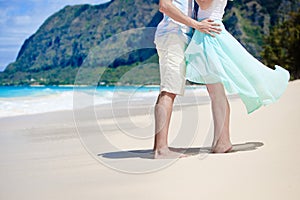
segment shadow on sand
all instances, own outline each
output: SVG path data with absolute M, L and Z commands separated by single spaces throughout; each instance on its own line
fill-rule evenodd
M 97 155 L 100 156 L 104 158 L 113 159 L 137 158 L 149 159 L 153 159 L 153 150 L 151 149 L 148 149 L 144 150 L 133 150 L 121 151 L 113 152 L 101 153 Z M 265 145 L 261 142 L 246 142 L 248 143 L 238 144 L 234 144 L 232 150 L 225 154 L 228 154 L 245 151 L 251 151 L 255 150 L 259 147 Z M 184 154 L 192 156 L 196 155 L 207 154 L 215 154 L 211 152 L 211 147 L 203 147 L 199 148 L 195 147 L 191 148 L 179 148 L 171 147 L 172 150 L 178 151 L 183 153 Z

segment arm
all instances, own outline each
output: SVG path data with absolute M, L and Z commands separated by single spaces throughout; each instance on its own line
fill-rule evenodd
M 208 19 L 204 20 L 200 22 L 195 20 L 188 16 L 187 16 L 180 11 L 177 7 L 172 4 L 172 0 L 160 0 L 159 3 L 159 11 L 167 15 L 176 21 L 181 23 L 198 30 L 198 31 L 214 36 L 211 32 L 220 33 L 221 29 L 216 26 L 219 26 L 220 25 L 213 22 L 215 21 Z

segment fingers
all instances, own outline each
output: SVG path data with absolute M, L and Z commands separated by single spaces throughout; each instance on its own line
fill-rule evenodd
M 215 34 L 220 34 L 220 31 L 219 31 L 212 29 L 208 29 L 206 30 L 201 30 L 200 32 L 204 33 L 213 37 L 215 37 Z
M 222 29 L 218 28 L 211 28 L 210 27 L 209 32 L 213 32 L 219 34 L 221 33 Z
M 213 27 L 211 26 L 204 31 L 206 34 L 207 32 L 211 33 L 215 33 L 220 34 L 222 30 L 221 28 Z
M 206 19 L 202 21 L 207 21 L 205 22 L 209 23 L 214 26 L 220 26 L 220 24 L 216 23 L 212 23 L 215 21 L 211 19 Z
M 198 22 L 199 27 L 196 29 L 198 30 L 213 37 L 215 37 L 215 34 L 220 34 L 222 30 L 220 27 L 222 25 L 218 23 L 213 22 L 215 21 L 211 19 L 206 19 L 200 22 Z
M 210 25 L 214 26 L 220 26 L 220 24 L 216 23 L 214 23 Z
M 220 26 L 220 24 L 218 23 L 212 23 L 215 21 L 211 19 L 206 19 L 202 21 L 206 21 L 206 23 L 208 23 L 212 25 L 213 26 Z
M 216 36 L 212 33 L 214 32 L 209 31 L 205 31 L 204 33 L 213 37 L 214 37 Z
M 209 35 L 211 36 L 214 37 L 216 36 L 210 32 L 205 33 Z
M 208 30 L 204 31 L 204 33 L 209 35 L 213 37 L 215 37 L 215 34 L 220 34 L 221 33 L 221 29 L 217 28 L 209 28 Z

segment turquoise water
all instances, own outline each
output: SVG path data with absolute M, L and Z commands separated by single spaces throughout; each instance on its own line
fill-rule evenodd
M 92 100 L 93 105 L 109 104 L 119 102 L 123 102 L 124 105 L 144 104 L 151 106 L 155 104 L 159 91 L 159 86 L 144 86 L 140 87 L 136 86 L 101 86 L 96 88 L 92 87 L 80 87 L 64 86 L 65 87 L 57 86 L 33 87 L 25 86 L 23 87 L 14 86 L 10 87 L 0 87 L 0 118 L 14 116 L 50 112 L 64 110 L 70 110 L 74 109 L 73 102 L 77 101 L 76 109 L 78 105 L 83 107 L 80 102 L 87 100 Z M 187 87 L 186 94 L 190 94 L 194 92 L 198 94 L 202 93 L 206 89 L 202 87 Z M 191 101 L 190 95 L 185 95 L 186 102 Z M 178 102 L 180 103 L 180 97 L 178 97 Z
M 69 86 L 63 86 L 65 87 L 57 86 L 33 87 L 27 86 L 7 86 L 9 87 L 3 86 L 5 87 L 0 87 L 0 98 L 4 98 L 25 97 L 29 97 L 49 95 L 58 94 L 66 92 L 73 92 L 74 88 L 75 87 Z M 86 91 L 90 90 L 94 91 L 99 94 L 102 93 L 118 91 L 130 92 L 134 91 L 143 93 L 146 92 L 153 91 L 157 91 L 159 90 L 159 86 L 145 86 L 141 87 L 135 86 L 102 86 L 97 88 L 91 87 L 84 87 L 78 88 L 78 87 L 74 90 L 82 90 L 82 91 L 86 90 Z
M 0 117 L 5 117 L 21 115 L 32 114 L 64 110 L 73 110 L 74 94 L 74 87 L 70 86 L 58 87 L 59 86 L 31 87 L 27 86 L 23 87 L 13 86 L 11 87 L 0 87 Z M 146 87 L 124 86 L 116 86 L 118 87 L 110 86 L 96 87 L 98 88 L 90 87 L 83 87 L 75 88 L 75 92 L 78 94 L 76 98 L 92 98 L 95 105 L 107 104 L 113 101 L 127 101 L 130 97 L 130 101 L 142 101 L 146 99 L 155 101 L 155 99 L 159 91 L 159 86 Z

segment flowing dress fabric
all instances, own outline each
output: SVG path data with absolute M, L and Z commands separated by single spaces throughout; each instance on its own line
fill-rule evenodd
M 282 95 L 286 88 L 290 77 L 289 72 L 281 67 L 276 65 L 274 70 L 261 63 L 250 54 L 245 49 L 225 28 L 221 20 L 214 20 L 221 25 L 222 30 L 221 34 L 217 34 L 213 37 L 195 30 L 195 32 L 185 52 L 187 66 L 186 73 L 186 77 L 189 81 L 197 83 L 207 84 L 222 83 L 229 94 L 238 94 L 245 105 L 248 113 L 251 113 L 263 105 L 267 105 L 277 100 Z

